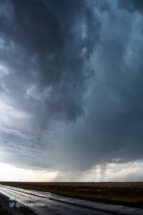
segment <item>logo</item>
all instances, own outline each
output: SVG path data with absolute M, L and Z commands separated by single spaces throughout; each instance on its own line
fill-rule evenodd
M 15 197 L 13 196 L 9 196 L 9 199 L 11 202 L 9 202 L 9 206 L 12 208 L 13 206 L 14 208 L 15 202 L 13 202 L 15 199 Z
M 13 206 L 14 208 L 15 202 L 11 202 L 13 203 L 9 203 L 9 205 L 12 209 Z
M 9 199 L 10 201 L 14 201 L 15 199 L 15 197 L 14 196 L 10 196 Z

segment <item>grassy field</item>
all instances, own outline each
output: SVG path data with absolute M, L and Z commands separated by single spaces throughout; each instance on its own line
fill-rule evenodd
M 47 183 L 43 182 L 13 182 L 0 182 L 0 184 L 18 187 L 29 189 L 39 190 L 40 191 L 44 191 L 62 194 L 69 195 L 73 197 L 81 197 L 94 200 L 110 202 L 126 204 L 128 204 L 132 206 L 143 206 L 143 182 L 119 183 L 114 182 L 104 183 L 80 183 L 58 182 L 51 182 Z
M 5 210 L 7 209 L 3 208 L 3 207 L 0 203 L 0 215 L 9 215 L 9 213 Z

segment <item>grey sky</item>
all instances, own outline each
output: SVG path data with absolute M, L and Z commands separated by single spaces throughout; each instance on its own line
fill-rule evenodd
M 100 164 L 112 163 L 114 158 L 120 158 L 119 163 L 131 162 L 143 158 L 143 59 L 143 1 L 101 0 L 20 0 L 1 0 L 0 5 L 0 84 L 0 161 L 11 164 L 21 168 L 57 170 L 61 171 L 74 170 L 82 171 L 89 170 L 95 165 Z

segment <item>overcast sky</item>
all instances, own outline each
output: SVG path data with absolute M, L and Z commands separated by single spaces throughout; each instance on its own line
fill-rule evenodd
M 94 181 L 94 177 L 88 178 L 83 176 L 94 169 L 95 173 L 100 165 L 101 175 L 107 170 L 113 173 L 128 168 L 128 177 L 125 170 L 119 180 L 132 180 L 133 169 L 137 171 L 135 180 L 141 180 L 143 151 L 143 0 L 133 0 L 0 0 L 0 106 L 0 162 L 21 169 L 37 171 L 51 172 L 56 174 L 55 180 L 69 180 Z M 118 180 L 118 175 L 113 178 L 111 174 L 106 180 Z M 41 178 L 35 176 L 35 180 L 46 180 Z M 98 176 L 98 180 L 104 179 Z

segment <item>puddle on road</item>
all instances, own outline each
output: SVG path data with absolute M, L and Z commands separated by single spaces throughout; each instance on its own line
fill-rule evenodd
M 142 215 L 143 213 L 143 209 L 124 207 L 126 206 L 117 205 L 105 204 L 93 202 L 85 200 L 74 199 L 72 198 L 63 197 L 59 195 L 46 192 L 29 190 L 24 189 L 20 188 L 16 188 L 8 186 L 0 186 L 0 190 L 5 194 L 9 196 L 13 195 L 17 201 L 23 204 L 29 205 L 29 207 L 34 209 L 35 210 L 41 215 L 59 213 L 55 211 L 56 209 L 57 208 L 61 210 L 61 214 L 66 214 L 65 211 L 66 210 L 73 207 L 75 210 L 75 208 L 81 211 L 82 210 L 86 211 L 87 209 L 85 208 L 90 208 L 96 210 L 96 209 L 100 210 L 104 210 L 117 213 L 119 214 L 136 215 Z M 48 207 L 48 210 L 51 210 L 50 213 L 46 211 Z M 73 214 L 69 212 L 68 212 L 68 214 Z M 84 213 L 82 212 L 82 214 L 86 214 Z M 92 214 L 95 214 L 95 210 L 94 213 Z M 80 215 L 79 211 L 78 212 Z

